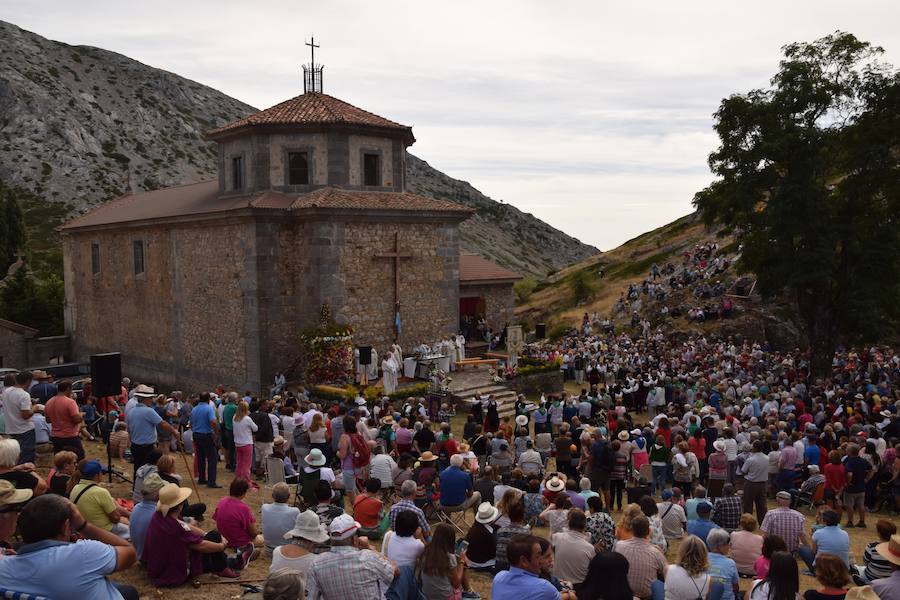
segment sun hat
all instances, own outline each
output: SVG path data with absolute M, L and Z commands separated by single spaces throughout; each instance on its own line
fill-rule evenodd
M 896 565 L 900 565 L 900 534 L 893 534 L 889 541 L 878 544 L 875 548 L 880 555 L 890 562 Z
M 143 384 L 136 386 L 134 391 L 134 395 L 141 398 L 153 398 L 157 396 L 153 388 Z
M 317 448 L 312 448 L 304 459 L 307 465 L 314 467 L 320 467 L 326 464 L 327 460 L 321 450 Z
M 153 494 L 162 489 L 168 482 L 162 479 L 156 471 L 145 476 L 141 484 L 141 492 L 146 495 Z
M 516 424 L 522 427 L 525 427 L 528 423 L 528 417 L 525 415 L 518 415 L 515 419 Z
M 433 453 L 429 451 L 424 451 L 419 458 L 419 462 L 432 462 L 437 460 L 437 456 L 433 454 Z
M 479 506 L 475 519 L 478 523 L 487 524 L 493 523 L 499 517 L 499 510 L 490 503 L 488 502 L 482 502 Z
M 277 447 L 278 446 L 283 446 L 285 443 L 285 438 L 279 435 L 274 437 L 273 442 L 273 446 Z
M 350 538 L 358 531 L 361 526 L 353 517 L 345 513 L 335 518 L 331 523 L 329 527 L 329 533 L 332 540 L 344 540 Z
M 724 440 L 718 439 L 713 442 L 713 446 L 716 451 L 724 451 L 725 449 L 725 444 Z
M 81 466 L 80 470 L 83 475 L 87 477 L 93 477 L 105 471 L 104 467 L 102 465 L 99 461 L 95 460 L 89 460 Z
M 41 370 L 37 370 L 32 373 L 33 379 L 38 380 L 42 380 L 49 379 L 52 377 L 45 371 Z
M 627 441 L 630 439 L 630 435 L 628 431 L 622 430 L 617 434 L 617 438 L 622 441 Z
M 858 586 L 849 588 L 845 596 L 845 600 L 879 600 L 879 597 L 870 585 L 865 586 Z
M 779 491 L 776 495 L 776 499 L 781 500 L 791 500 L 791 495 L 789 492 L 785 491 Z
M 546 484 L 546 489 L 552 492 L 557 492 L 561 491 L 565 488 L 565 484 L 559 478 L 554 476 Z
M 317 543 L 324 543 L 329 539 L 329 535 L 325 528 L 321 523 L 316 513 L 311 510 L 307 510 L 298 514 L 296 518 L 294 527 L 283 535 L 284 539 L 300 538 Z
M 636 428 L 630 431 L 630 433 L 631 435 L 640 436 L 642 432 L 641 431 L 640 429 Z
M 32 498 L 34 492 L 29 489 L 17 489 L 14 484 L 7 480 L 0 480 L 0 506 L 14 505 L 23 503 Z
M 890 411 L 886 410 L 883 410 L 879 412 L 880 415 L 884 417 L 889 418 L 892 416 Z
M 177 506 L 189 498 L 192 493 L 191 488 L 181 487 L 174 483 L 168 483 L 159 490 L 159 498 L 157 504 L 157 511 L 165 515 L 173 508 Z
M 392 415 L 387 415 L 381 419 L 381 423 L 386 425 L 390 425 L 394 423 L 394 419 Z
M 365 399 L 361 397 L 357 397 L 355 401 L 356 405 L 361 406 L 366 405 L 367 403 Z

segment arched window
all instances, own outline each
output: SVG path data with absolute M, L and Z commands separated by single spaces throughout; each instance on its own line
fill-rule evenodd
M 290 152 L 288 155 L 288 181 L 289 185 L 305 185 L 309 183 L 309 170 L 308 153 L 304 152 Z

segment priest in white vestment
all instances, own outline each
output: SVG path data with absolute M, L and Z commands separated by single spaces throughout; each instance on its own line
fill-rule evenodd
M 373 384 L 377 382 L 378 378 L 379 363 L 377 350 L 373 346 L 371 353 L 371 362 L 367 368 L 367 378 L 369 383 Z
M 388 395 L 394 392 L 397 388 L 398 370 L 393 358 L 393 354 L 389 351 L 381 364 L 383 379 L 383 386 L 384 394 Z
M 458 334 L 455 339 L 455 343 L 457 355 L 457 362 L 465 359 L 465 349 L 466 339 L 462 334 Z

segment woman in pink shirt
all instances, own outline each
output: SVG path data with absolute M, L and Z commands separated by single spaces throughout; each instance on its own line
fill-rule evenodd
M 409 422 L 407 418 L 402 418 L 399 422 L 399 426 L 395 433 L 398 456 L 412 451 L 412 444 L 413 432 L 408 428 Z

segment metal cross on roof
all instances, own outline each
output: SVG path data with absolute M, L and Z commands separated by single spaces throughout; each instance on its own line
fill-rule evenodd
M 311 64 L 314 68 L 315 64 L 314 56 L 315 54 L 315 49 L 320 47 L 320 45 L 315 43 L 313 36 L 309 42 L 304 43 L 311 48 Z
M 304 82 L 304 93 L 322 93 L 323 89 L 323 72 L 324 66 L 315 64 L 315 49 L 321 46 L 315 43 L 314 37 L 308 42 L 304 43 L 311 48 L 311 61 L 309 65 L 303 65 Z

